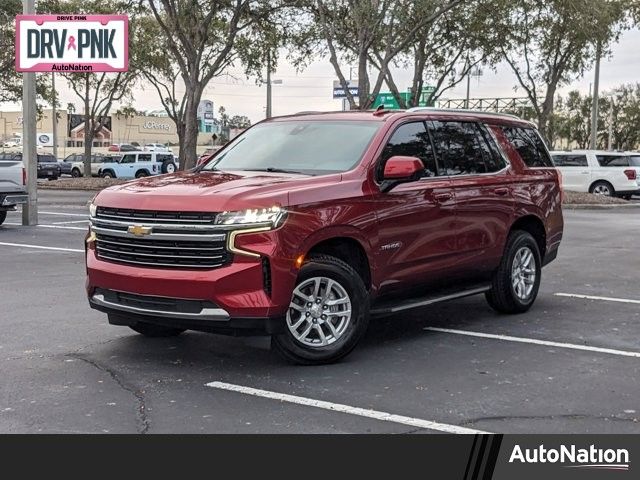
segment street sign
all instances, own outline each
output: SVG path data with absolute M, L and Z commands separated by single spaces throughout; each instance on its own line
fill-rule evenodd
M 393 94 L 387 92 L 378 94 L 375 101 L 372 106 L 373 109 L 377 108 L 382 105 L 387 109 L 391 110 L 400 109 L 400 105 Z M 435 105 L 433 101 L 427 103 L 427 100 L 435 90 L 436 87 L 428 86 L 423 88 L 422 92 L 419 99 L 418 106 L 426 107 Z M 406 92 L 399 92 L 399 95 L 406 104 L 407 104 L 412 94 L 408 91 Z
M 17 15 L 16 20 L 16 49 L 15 62 L 16 70 L 22 72 L 119 72 L 128 70 L 128 17 L 124 15 Z
M 346 98 L 347 96 L 346 92 L 339 80 L 335 80 L 337 81 L 333 81 L 333 99 L 342 98 Z M 349 80 L 345 83 L 347 83 L 348 89 L 352 96 L 357 97 L 359 93 L 358 84 L 358 80 Z

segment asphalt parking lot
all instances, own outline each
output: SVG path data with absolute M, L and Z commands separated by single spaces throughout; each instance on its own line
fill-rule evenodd
M 91 195 L 43 191 L 39 227 L 21 227 L 19 213 L 11 213 L 0 233 L 0 433 L 104 433 L 432 433 L 437 432 L 640 433 L 640 294 L 638 290 L 640 209 L 565 211 L 565 237 L 558 259 L 544 270 L 540 296 L 529 313 L 510 317 L 496 315 L 479 296 L 373 322 L 364 342 L 341 364 L 318 367 L 290 366 L 270 351 L 267 338 L 234 338 L 189 332 L 173 339 L 147 339 L 123 327 L 108 326 L 105 315 L 89 309 L 84 292 L 83 239 L 87 226 L 86 207 L 82 206 Z

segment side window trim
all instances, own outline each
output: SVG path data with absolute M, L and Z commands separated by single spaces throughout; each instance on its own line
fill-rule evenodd
M 450 175 L 444 174 L 445 170 L 434 144 L 433 135 L 433 130 L 435 127 L 432 120 L 427 120 L 426 122 L 430 140 L 434 151 L 434 155 L 436 160 L 437 176 L 431 178 L 446 177 L 452 179 L 466 177 L 485 176 L 503 174 L 511 165 L 506 155 L 500 147 L 494 133 L 482 123 L 473 121 L 464 121 L 464 123 L 470 123 L 475 125 L 477 129 L 481 132 L 484 130 L 488 133 L 505 164 L 505 166 L 499 170 L 493 172 L 475 173 L 465 173 L 457 175 Z M 452 121 L 454 120 L 442 120 L 443 122 Z M 484 140 L 488 142 L 487 138 L 483 138 Z M 442 170 L 443 175 L 439 175 Z M 484 160 L 484 152 L 483 154 L 483 162 Z

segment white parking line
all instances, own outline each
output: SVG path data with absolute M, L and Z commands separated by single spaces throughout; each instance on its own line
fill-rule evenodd
M 49 250 L 84 253 L 84 250 L 78 249 L 74 249 L 58 247 L 53 247 L 36 245 L 12 243 L 0 242 L 0 245 L 16 247 L 36 249 Z
M 63 216 L 80 217 L 89 218 L 89 215 L 87 214 L 67 213 L 61 212 L 60 212 L 39 211 L 38 214 L 54 215 Z
M 488 432 L 447 424 L 378 411 L 318 400 L 297 396 L 215 381 L 206 384 L 207 387 L 230 391 L 275 400 L 349 414 L 373 419 L 377 420 L 406 425 L 414 427 L 458 434 L 483 434 Z
M 614 349 L 599 347 L 583 345 L 565 343 L 550 341 L 528 338 L 469 331 L 431 327 L 425 327 L 424 330 L 437 332 L 476 337 L 515 342 L 539 345 L 569 349 L 586 351 L 638 358 L 640 358 L 640 352 L 618 350 Z
M 81 223 L 86 223 L 90 221 L 90 220 L 86 219 L 88 220 L 65 221 L 59 222 L 54 222 L 51 224 L 56 225 L 72 224 Z
M 37 227 L 50 228 L 58 229 L 75 230 L 87 231 L 87 227 L 72 227 L 64 226 L 49 224 L 38 224 Z M 20 223 L 13 223 L 7 222 L 3 224 L 5 225 L 18 226 L 22 226 L 22 224 Z
M 561 293 L 555 293 L 554 296 L 585 299 L 606 301 L 623 303 L 640 304 L 640 300 L 629 299 L 610 297 L 594 296 L 577 294 Z

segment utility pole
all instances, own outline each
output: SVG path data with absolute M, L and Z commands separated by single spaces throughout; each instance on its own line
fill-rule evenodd
M 266 96 L 267 94 L 266 103 L 266 118 L 268 119 L 272 117 L 272 96 L 271 73 L 271 54 L 270 49 L 267 53 L 267 64 L 266 87 Z
M 52 91 L 53 99 L 52 114 L 53 128 L 52 126 L 53 134 L 53 154 L 57 161 L 58 159 L 58 149 L 57 120 L 57 105 L 56 107 L 57 99 L 57 95 L 55 83 L 55 72 L 51 72 L 52 80 Z
M 598 114 L 599 79 L 600 73 L 600 61 L 602 46 L 599 40 L 596 47 L 596 57 L 595 74 L 592 104 L 591 132 L 590 145 L 590 150 L 595 150 L 597 145 Z
M 22 212 L 22 225 L 37 225 L 38 221 L 37 198 L 37 182 L 36 119 L 36 105 L 35 72 L 23 72 L 23 92 L 22 107 L 23 113 L 23 141 L 22 157 L 26 169 L 27 185 L 26 185 L 29 198 L 27 203 L 23 205 Z M 30 15 L 35 13 L 35 0 L 23 0 L 23 14 Z
M 612 139 L 613 135 L 613 116 L 614 102 L 614 98 L 612 97 L 611 96 L 610 103 L 608 121 L 608 143 L 607 148 L 610 152 L 612 149 L 613 143 Z
M 470 71 L 467 75 L 467 82 L 466 97 L 464 107 L 465 109 L 469 109 L 470 95 L 471 72 Z

